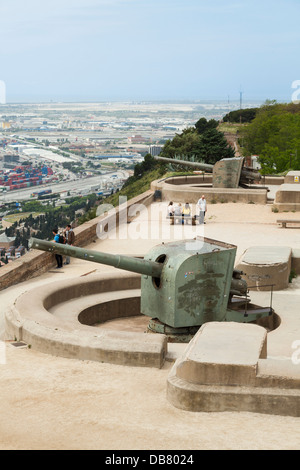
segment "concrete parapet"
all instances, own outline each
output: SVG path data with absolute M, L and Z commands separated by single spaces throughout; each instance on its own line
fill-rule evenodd
M 0 276 L 0 291 L 24 281 L 38 276 L 48 271 L 50 267 L 55 266 L 55 259 L 53 255 L 49 253 L 43 253 L 35 251 L 30 251 L 23 256 L 6 265 L 1 267 Z
M 184 410 L 204 412 L 231 411 L 245 411 L 292 416 L 300 416 L 300 390 L 299 371 L 292 370 L 287 372 L 286 368 L 278 366 L 278 361 L 267 360 L 266 339 L 266 332 L 260 327 L 256 325 L 231 323 L 223 324 L 213 322 L 203 325 L 190 343 L 181 358 L 177 359 L 168 376 L 167 389 L 168 400 L 175 406 Z
M 299 275 L 300 273 L 300 249 L 297 249 L 293 248 L 292 251 L 292 263 L 291 268 L 295 273 L 295 274 Z
M 273 208 L 278 210 L 279 212 L 290 211 L 300 211 L 300 184 L 282 184 L 276 192 L 275 197 Z
M 299 184 L 300 182 L 300 171 L 291 171 L 287 173 L 287 174 L 284 178 L 284 184 Z
M 262 177 L 261 184 L 264 185 L 273 185 L 277 186 L 283 184 L 284 184 L 284 177 L 282 176 L 277 176 L 263 175 Z
M 243 277 L 246 280 L 249 290 L 273 290 L 279 290 L 287 288 L 289 284 L 289 278 L 291 270 L 292 254 L 292 249 L 289 247 L 255 246 L 257 247 L 251 247 L 244 252 L 235 268 L 244 272 Z
M 153 181 L 151 184 L 151 188 L 153 191 L 158 190 L 162 192 L 162 200 L 166 201 L 183 202 L 188 202 L 191 204 L 196 204 L 201 195 L 204 193 L 208 203 L 233 202 L 246 203 L 267 204 L 267 189 L 257 185 L 250 188 L 212 188 L 211 184 L 201 183 L 201 177 L 189 176 L 184 177 L 176 177 Z

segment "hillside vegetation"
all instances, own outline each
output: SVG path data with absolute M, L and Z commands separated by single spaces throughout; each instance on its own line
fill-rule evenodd
M 293 103 L 285 104 L 279 104 L 275 102 L 269 102 L 264 105 L 257 111 L 254 119 L 248 124 L 242 127 L 238 133 L 239 137 L 239 141 L 242 147 L 243 155 L 258 155 L 263 174 L 267 174 L 282 173 L 291 170 L 300 170 L 300 104 Z

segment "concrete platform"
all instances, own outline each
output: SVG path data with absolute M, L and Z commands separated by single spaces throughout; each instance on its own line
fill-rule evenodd
M 290 371 L 274 369 L 274 361 L 267 361 L 267 335 L 264 329 L 256 325 L 230 323 L 222 324 L 213 322 L 203 325 L 190 343 L 181 358 L 177 359 L 168 377 L 167 393 L 169 401 L 176 407 L 191 411 L 232 411 L 238 409 L 245 411 L 293 416 L 300 416 L 300 368 L 290 364 Z

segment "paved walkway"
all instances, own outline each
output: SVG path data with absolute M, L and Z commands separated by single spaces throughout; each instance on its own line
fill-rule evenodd
M 1 382 L 1 399 L 0 449 L 155 449 L 159 450 L 176 449 L 180 450 L 203 449 L 300 449 L 300 418 L 234 412 L 220 413 L 201 413 L 185 412 L 174 407 L 166 400 L 166 380 L 173 362 L 166 362 L 162 369 L 136 368 L 68 359 L 46 355 L 32 349 L 16 348 L 6 343 L 4 364 L 0 364 Z M 140 255 L 145 254 L 151 246 L 170 239 L 191 238 L 197 234 L 237 245 L 237 260 L 249 246 L 266 245 L 300 247 L 300 229 L 280 229 L 275 222 L 279 215 L 272 212 L 270 206 L 257 206 L 250 204 L 218 204 L 209 206 L 205 226 L 176 226 L 170 227 L 165 217 L 164 207 L 158 203 L 150 207 L 151 219 L 146 210 L 134 221 L 121 227 L 115 239 L 110 238 L 91 244 L 90 248 L 107 252 Z M 85 276 L 94 271 L 112 271 L 110 267 L 73 259 L 71 264 L 58 272 L 53 270 L 37 278 L 1 292 L 0 321 L 0 334 L 3 333 L 3 318 L 5 310 L 20 294 L 33 288 L 55 280 Z M 294 319 L 300 298 L 300 284 L 297 278 L 288 289 L 275 293 L 273 300 L 285 314 L 285 322 Z M 281 342 L 279 329 L 268 335 L 268 353 L 272 357 L 286 359 L 293 353 L 289 339 Z M 300 330 L 297 325 L 290 339 L 300 338 Z M 268 293 L 258 293 L 258 296 L 268 296 Z M 292 218 L 295 214 L 284 214 Z

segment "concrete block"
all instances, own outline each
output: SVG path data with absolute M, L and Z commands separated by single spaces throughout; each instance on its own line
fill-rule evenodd
M 287 184 L 300 184 L 300 171 L 289 171 L 285 177 L 284 178 L 284 183 Z
M 178 408 L 189 411 L 198 412 L 208 412 L 241 411 L 287 416 L 300 416 L 300 385 L 299 366 L 285 360 L 280 363 L 276 360 L 267 358 L 267 348 L 266 331 L 257 325 L 229 323 L 206 323 L 199 331 L 181 357 L 176 361 L 169 374 L 167 384 L 167 395 L 168 401 Z
M 203 325 L 190 343 L 181 360 L 177 361 L 176 372 L 177 377 L 195 384 L 234 385 L 254 385 L 256 377 L 256 371 L 258 359 L 266 357 L 266 341 L 267 335 L 265 329 L 256 325 L 231 322 L 226 323 L 220 322 L 211 322 Z
M 281 212 L 286 211 L 300 211 L 300 184 L 284 184 L 276 191 L 274 203 L 273 207 L 277 209 Z
M 270 291 L 273 284 L 273 290 L 279 290 L 287 288 L 289 284 L 289 278 L 291 269 L 292 255 L 292 250 L 290 247 L 270 246 L 257 246 L 255 247 L 251 247 L 243 253 L 243 254 L 235 268 L 244 272 L 243 278 L 246 280 L 249 290 L 263 290 Z

